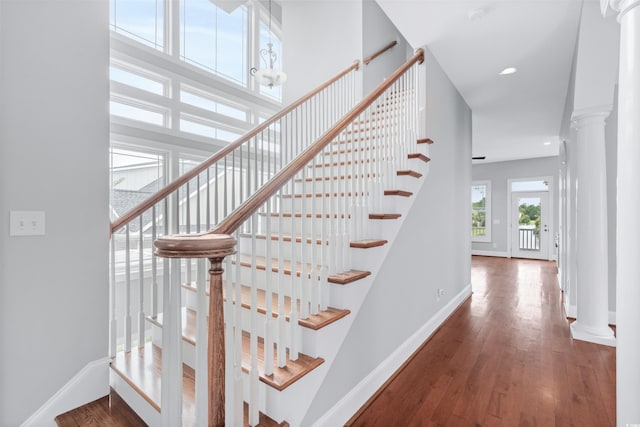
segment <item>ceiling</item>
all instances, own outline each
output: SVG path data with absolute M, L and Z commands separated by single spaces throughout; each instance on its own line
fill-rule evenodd
M 415 47 L 427 46 L 473 111 L 473 156 L 486 156 L 486 162 L 558 155 L 559 134 L 569 82 L 581 11 L 582 0 L 376 0 L 410 44 Z M 498 74 L 507 67 L 516 67 L 518 71 L 514 74 L 503 76 Z

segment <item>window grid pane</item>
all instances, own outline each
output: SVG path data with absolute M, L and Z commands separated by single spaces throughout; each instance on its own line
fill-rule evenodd
M 111 0 L 110 24 L 112 29 L 117 32 L 144 44 L 159 50 L 164 50 L 164 0 Z

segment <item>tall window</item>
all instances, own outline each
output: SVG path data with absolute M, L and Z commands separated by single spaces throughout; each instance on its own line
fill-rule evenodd
M 248 73 L 248 42 L 249 38 L 248 23 L 249 14 L 247 6 L 241 6 L 229 13 L 216 6 L 210 0 L 182 0 L 180 33 L 181 37 L 180 58 L 197 66 L 213 72 L 218 75 L 246 86 Z
M 251 79 L 249 70 L 253 65 L 261 67 L 257 46 L 264 47 L 270 37 L 281 61 L 282 49 L 279 36 L 279 10 L 272 20 L 272 33 L 267 26 L 269 16 L 264 0 L 233 2 L 222 0 L 110 0 L 111 57 L 110 62 L 110 99 L 112 154 L 111 179 L 113 216 L 117 217 L 133 204 L 177 177 L 186 166 L 180 159 L 185 153 L 193 159 L 205 159 L 220 148 L 236 140 L 263 120 L 281 109 L 281 91 L 260 87 Z
M 471 191 L 472 231 L 472 241 L 477 242 L 491 242 L 491 185 L 490 181 L 478 181 L 472 183 Z
M 165 185 L 165 158 L 164 153 L 148 151 L 135 151 L 116 148 L 111 148 L 110 153 L 110 171 L 111 187 L 110 202 L 112 219 L 118 218 L 156 192 Z

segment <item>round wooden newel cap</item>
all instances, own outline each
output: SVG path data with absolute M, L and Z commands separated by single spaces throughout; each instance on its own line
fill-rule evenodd
M 156 248 L 155 253 L 158 257 L 170 258 L 218 258 L 227 256 L 235 253 L 235 249 L 236 240 L 233 236 L 225 234 L 180 234 L 176 235 L 169 235 L 160 237 L 153 243 Z

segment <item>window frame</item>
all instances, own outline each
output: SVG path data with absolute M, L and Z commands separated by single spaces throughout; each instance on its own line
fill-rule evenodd
M 473 187 L 481 186 L 485 186 L 486 190 L 485 203 L 485 234 L 481 236 L 473 236 L 473 223 L 472 226 L 472 234 L 471 238 L 472 242 L 485 243 L 491 242 L 491 227 L 492 223 L 491 210 L 491 180 L 473 180 L 471 186 L 471 193 L 473 196 Z M 471 211 L 473 215 L 474 210 L 473 205 L 473 201 L 471 201 Z

